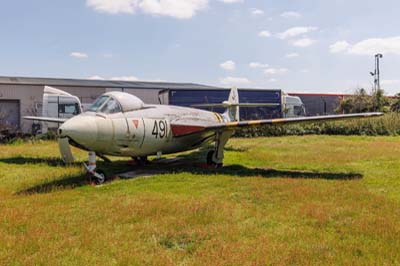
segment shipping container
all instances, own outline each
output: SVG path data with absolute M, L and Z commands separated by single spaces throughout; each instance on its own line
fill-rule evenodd
M 246 89 L 239 89 L 239 99 L 240 103 L 270 103 L 277 104 L 277 106 L 269 107 L 240 107 L 240 120 L 252 120 L 263 119 L 282 118 L 282 90 L 276 90 Z M 160 91 L 159 98 L 160 104 L 164 104 L 189 107 L 199 104 L 219 104 L 228 99 L 230 90 L 228 89 L 186 90 L 181 89 L 177 90 L 171 89 Z M 221 113 L 224 112 L 224 109 L 218 108 L 213 108 L 210 110 Z
M 336 114 L 338 108 L 340 104 L 347 95 L 345 94 L 333 94 L 311 93 L 290 93 L 291 96 L 296 96 L 300 98 L 303 103 L 305 107 L 307 116 L 330 115 Z

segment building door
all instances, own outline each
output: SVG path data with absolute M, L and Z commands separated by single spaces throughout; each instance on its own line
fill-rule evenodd
M 16 129 L 20 127 L 20 104 L 19 100 L 0 100 L 0 129 L 4 128 L 5 129 Z

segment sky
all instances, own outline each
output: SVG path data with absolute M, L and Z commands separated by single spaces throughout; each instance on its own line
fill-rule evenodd
M 369 0 L 162 0 L 12 0 L 0 0 L 0 76 L 13 76 L 159 81 L 190 82 L 227 87 L 234 86 L 250 88 L 281 89 L 292 92 L 350 93 L 359 88 L 372 89 L 373 77 L 368 73 L 374 70 L 374 54 L 382 52 L 381 69 L 382 88 L 390 95 L 400 92 L 400 2 L 396 0 L 373 1 Z

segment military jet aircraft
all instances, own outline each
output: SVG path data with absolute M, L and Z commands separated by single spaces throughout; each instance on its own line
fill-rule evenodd
M 275 104 L 261 104 L 239 103 L 238 90 L 232 87 L 228 100 L 220 104 L 211 104 L 199 105 L 195 107 L 226 107 L 225 113 L 221 114 L 214 112 L 192 108 L 164 105 L 152 105 L 146 104 L 136 96 L 122 92 L 108 92 L 99 97 L 87 111 L 69 119 L 42 117 L 23 117 L 29 120 L 63 123 L 58 130 L 60 151 L 63 159 L 66 163 L 71 163 L 74 159 L 69 144 L 89 152 L 89 165 L 84 164 L 88 173 L 99 183 L 103 183 L 106 179 L 104 173 L 96 169 L 96 155 L 106 160 L 106 155 L 131 157 L 142 163 L 147 160 L 147 156 L 176 153 L 195 149 L 207 144 L 215 143 L 214 148 L 207 154 L 207 163 L 216 167 L 222 167 L 224 156 L 224 146 L 235 131 L 243 128 L 277 124 L 297 123 L 308 121 L 316 121 L 370 117 L 383 115 L 380 113 L 369 113 L 323 116 L 288 118 L 251 121 L 239 121 L 239 107 L 262 106 L 270 106 Z

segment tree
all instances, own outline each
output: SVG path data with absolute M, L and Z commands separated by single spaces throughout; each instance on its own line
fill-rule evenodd
M 394 100 L 391 105 L 391 108 L 390 108 L 392 112 L 400 112 L 400 93 L 399 93 L 395 95 L 396 98 Z
M 384 92 L 382 89 L 378 89 L 372 96 L 373 100 L 373 110 L 371 111 L 377 111 L 381 112 L 388 111 L 389 108 L 390 110 L 390 104 L 388 98 L 384 96 Z
M 364 88 L 358 88 L 353 95 L 347 97 L 342 101 L 337 110 L 338 112 L 349 113 L 377 112 L 386 112 L 390 111 L 390 103 L 388 98 L 384 95 L 384 91 L 380 89 L 371 95 L 368 94 Z
M 371 96 L 367 94 L 366 90 L 362 88 L 360 88 L 356 90 L 354 94 L 345 98 L 344 99 L 340 104 L 338 108 L 339 113 L 340 112 L 347 113 L 354 113 L 367 112 L 371 111 L 373 107 L 372 98 Z

